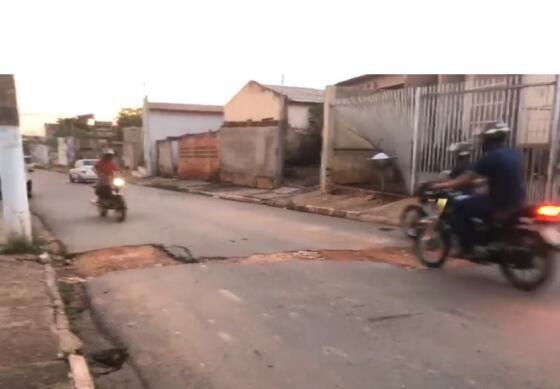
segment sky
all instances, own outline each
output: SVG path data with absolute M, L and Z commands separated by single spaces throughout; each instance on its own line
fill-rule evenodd
M 547 40 L 557 35 L 555 12 L 543 12 L 546 2 L 508 2 L 508 16 L 504 15 L 501 2 L 471 1 L 460 7 L 458 2 L 393 0 L 385 2 L 350 0 L 341 1 L 289 0 L 278 1 L 228 0 L 175 1 L 167 0 L 2 0 L 0 73 L 15 73 L 22 129 L 27 133 L 40 132 L 44 123 L 60 116 L 93 113 L 101 120 L 113 119 L 121 107 L 140 107 L 145 94 L 150 100 L 198 104 L 225 104 L 249 79 L 279 85 L 284 74 L 285 84 L 317 88 L 366 73 L 433 73 L 558 72 L 558 62 L 539 60 L 544 54 L 553 55 Z M 523 29 L 515 28 L 517 16 L 525 21 Z

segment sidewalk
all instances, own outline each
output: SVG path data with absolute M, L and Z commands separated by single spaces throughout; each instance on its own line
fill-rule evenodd
M 203 181 L 180 180 L 173 178 L 152 177 L 146 178 L 128 177 L 129 182 L 134 184 L 163 189 L 209 196 L 229 200 L 259 204 L 330 216 L 345 218 L 363 221 L 381 223 L 398 226 L 400 214 L 405 207 L 417 200 L 413 198 L 405 198 L 395 195 L 378 193 L 369 191 L 338 187 L 333 194 L 325 194 L 315 187 L 303 187 L 285 186 L 272 190 L 241 187 L 226 183 L 211 183 Z
M 55 330 L 53 310 L 53 304 L 48 287 L 45 266 L 39 263 L 20 259 L 16 256 L 0 256 L 0 345 L 0 388 L 20 389 L 62 389 L 73 388 L 69 375 L 69 368 L 61 353 L 58 335 Z
M 0 388 L 13 389 L 52 389 L 93 388 L 82 357 L 74 354 L 81 346 L 81 342 L 70 332 L 63 305 L 58 292 L 54 271 L 50 265 L 41 263 L 37 256 L 29 254 L 0 255 Z M 45 241 L 49 235 L 34 217 L 34 226 Z M 0 211 L 0 244 L 6 240 Z

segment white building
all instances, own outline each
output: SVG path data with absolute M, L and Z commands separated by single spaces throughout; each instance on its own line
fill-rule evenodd
M 223 106 L 183 104 L 150 102 L 145 98 L 143 113 L 143 127 L 144 151 L 147 173 L 153 176 L 157 170 L 157 150 L 156 145 L 157 141 L 166 139 L 169 137 L 176 137 L 188 134 L 202 133 L 219 129 L 223 122 Z

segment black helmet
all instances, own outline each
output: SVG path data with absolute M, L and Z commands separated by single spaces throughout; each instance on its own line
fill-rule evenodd
M 510 129 L 505 123 L 501 122 L 493 122 L 487 124 L 481 134 L 482 145 L 483 151 L 491 150 L 502 146 L 505 142 Z

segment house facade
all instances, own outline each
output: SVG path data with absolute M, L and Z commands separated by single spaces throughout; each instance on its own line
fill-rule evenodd
M 224 115 L 222 106 L 150 102 L 145 98 L 143 113 L 143 125 L 142 129 L 144 149 L 144 158 L 148 175 L 153 175 L 157 173 L 157 142 L 165 140 L 170 137 L 178 137 L 187 134 L 191 134 L 202 133 L 218 129 L 222 124 Z
M 314 110 L 323 108 L 323 91 L 309 88 L 268 85 L 250 81 L 224 106 L 224 125 L 220 132 L 220 162 L 222 180 L 250 186 L 273 187 L 281 184 L 285 165 L 300 165 L 320 161 L 321 129 L 312 127 Z
M 270 121 L 285 122 L 286 126 L 285 130 L 284 157 L 287 164 L 301 164 L 307 162 L 311 159 L 318 158 L 321 140 L 321 128 L 310 128 L 310 117 L 312 113 L 312 109 L 323 104 L 323 90 L 307 88 L 271 85 L 262 84 L 255 81 L 250 81 L 225 105 L 224 110 L 225 123 L 262 122 Z

